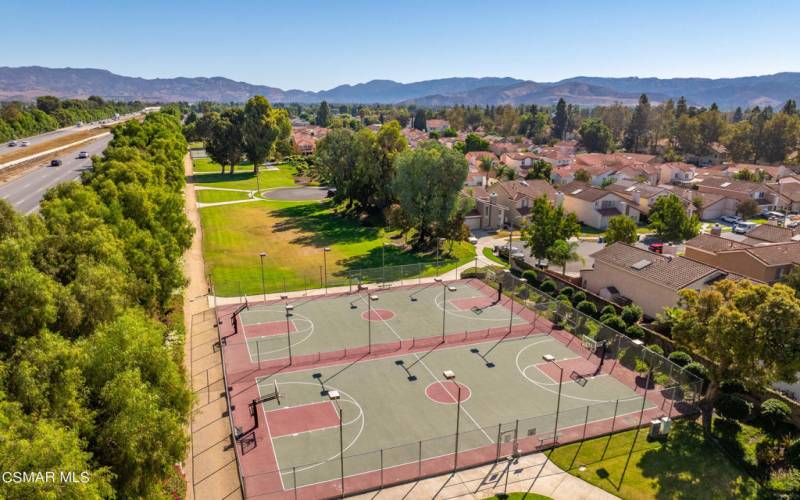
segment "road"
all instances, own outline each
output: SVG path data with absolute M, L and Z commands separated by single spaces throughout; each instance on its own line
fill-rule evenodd
M 45 192 L 50 188 L 62 182 L 79 178 L 82 172 L 91 168 L 91 158 L 83 159 L 77 159 L 77 151 L 66 152 L 60 157 L 64 164 L 59 167 L 44 166 L 33 170 L 24 175 L 6 183 L 0 184 L 0 198 L 5 199 L 19 212 L 23 214 L 28 214 L 36 211 Z M 81 149 L 89 153 L 90 157 L 94 155 L 101 155 L 113 137 L 109 135 L 83 145 Z

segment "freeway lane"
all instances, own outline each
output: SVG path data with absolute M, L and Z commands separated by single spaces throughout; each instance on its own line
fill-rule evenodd
M 44 166 L 35 169 L 24 175 L 6 183 L 0 184 L 0 198 L 5 199 L 19 212 L 23 214 L 28 214 L 36 211 L 45 192 L 50 188 L 62 182 L 79 178 L 82 172 L 91 167 L 91 158 L 83 159 L 77 159 L 78 148 L 77 150 L 65 151 L 60 157 L 64 164 L 59 167 Z M 90 156 L 100 155 L 105 149 L 113 137 L 109 135 L 83 145 L 79 149 L 88 152 Z

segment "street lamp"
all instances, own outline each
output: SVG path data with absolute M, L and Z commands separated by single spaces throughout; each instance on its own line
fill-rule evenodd
M 371 323 L 372 325 L 371 316 L 371 303 L 378 300 L 378 295 L 370 295 L 368 298 L 368 313 L 367 317 L 368 331 L 368 353 L 372 354 L 371 353 Z
M 289 364 L 292 365 L 292 345 L 290 335 L 290 318 L 292 314 L 293 309 L 293 305 L 289 304 L 285 305 L 286 316 L 287 338 L 288 349 L 289 359 Z
M 325 293 L 327 293 L 327 287 L 328 289 L 327 280 L 327 253 L 331 251 L 330 247 L 323 248 L 324 271 L 324 281 Z
M 560 371 L 559 380 L 559 384 L 557 400 L 557 405 L 555 419 L 555 423 L 554 428 L 553 435 L 554 447 L 557 443 L 557 437 L 558 419 L 560 408 L 560 401 L 562 389 L 563 377 L 563 368 L 558 365 L 555 358 L 552 354 L 546 354 L 541 357 L 546 362 L 551 363 L 557 367 Z
M 261 276 L 262 292 L 264 301 L 266 302 L 266 293 L 265 289 L 264 272 L 264 257 L 266 257 L 266 252 L 262 252 L 258 255 L 260 256 L 261 272 Z
M 329 400 L 333 402 L 337 407 L 339 415 L 340 453 L 340 467 L 341 487 L 342 495 L 344 498 L 344 479 L 343 436 L 343 414 L 342 409 L 339 403 L 340 395 L 339 391 L 335 390 L 329 390 L 328 393 Z
M 457 388 L 457 411 L 456 424 L 455 443 L 455 447 L 454 470 L 457 469 L 458 463 L 459 439 L 460 414 L 461 412 L 461 385 L 455 382 L 456 376 L 454 372 L 450 370 L 444 370 L 443 375 L 446 380 L 453 381 Z
M 446 342 L 445 341 L 446 311 L 446 307 L 447 299 L 446 295 L 448 291 L 455 292 L 457 288 L 451 285 L 445 284 L 440 277 L 435 277 L 434 281 L 441 284 L 443 287 L 443 302 L 442 309 L 443 313 L 442 324 L 442 343 Z

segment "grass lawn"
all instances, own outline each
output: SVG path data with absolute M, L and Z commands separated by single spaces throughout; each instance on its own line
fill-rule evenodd
M 508 267 L 508 262 L 505 260 L 499 257 L 494 254 L 491 248 L 485 247 L 483 250 L 483 255 L 490 260 L 503 266 L 504 267 Z
M 196 193 L 198 201 L 202 203 L 216 203 L 230 201 L 244 200 L 249 199 L 248 193 L 239 191 L 208 190 L 207 190 L 198 190 Z
M 194 182 L 209 187 L 215 187 L 237 189 L 245 189 L 256 190 L 259 186 L 262 190 L 274 188 L 290 186 L 294 185 L 294 177 L 293 179 L 294 168 L 288 165 L 279 165 L 277 170 L 260 170 L 257 184 L 256 177 L 252 170 L 230 174 L 211 173 L 197 174 L 193 176 Z
M 193 160 L 193 171 L 196 173 L 221 173 L 221 166 L 209 158 L 198 158 Z M 234 172 L 252 172 L 253 166 L 251 162 L 239 163 L 234 168 Z M 226 174 L 230 168 L 226 166 Z
M 665 442 L 646 440 L 647 428 L 641 429 L 626 471 L 625 465 L 636 431 L 621 432 L 611 438 L 603 437 L 557 448 L 550 457 L 557 466 L 582 479 L 624 499 L 663 499 L 674 498 L 699 499 L 756 498 L 758 487 L 756 481 L 738 468 L 713 444 L 705 442 L 700 424 L 693 422 L 675 421 L 669 439 Z
M 348 283 L 343 272 L 350 270 L 380 267 L 382 260 L 382 242 L 390 243 L 385 252 L 386 266 L 436 262 L 435 252 L 411 253 L 401 249 L 402 239 L 395 233 L 389 233 L 380 228 L 363 226 L 356 221 L 335 215 L 328 204 L 313 202 L 256 201 L 251 203 L 206 207 L 200 210 L 204 236 L 203 248 L 206 264 L 215 284 L 217 293 L 222 296 L 235 296 L 241 293 L 256 294 L 261 293 L 260 251 L 268 252 L 264 261 L 266 291 L 279 291 L 283 289 L 285 278 L 287 290 L 320 287 L 320 276 L 323 265 L 323 248 L 330 247 L 331 251 L 327 255 L 328 282 L 330 286 Z M 474 246 L 465 241 L 453 245 L 452 251 L 448 253 L 446 245 L 441 259 L 447 263 L 443 270 L 450 269 L 474 259 L 475 253 Z M 437 271 L 432 265 L 422 269 L 422 275 L 434 275 Z

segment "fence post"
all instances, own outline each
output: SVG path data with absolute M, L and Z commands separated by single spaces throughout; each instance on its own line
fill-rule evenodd
M 261 367 L 260 346 L 260 340 L 257 339 L 256 341 L 257 359 L 258 368 L 260 371 Z
M 239 304 L 241 304 L 242 300 L 242 295 L 241 281 L 237 281 L 239 293 Z
M 296 472 L 296 468 L 294 465 L 292 468 L 293 484 L 294 496 L 295 500 L 297 499 L 297 487 Z
M 380 452 L 380 488 L 383 489 L 384 477 L 384 464 L 383 453 L 383 449 L 381 449 Z
M 582 441 L 586 440 L 585 439 L 587 426 L 588 424 L 588 419 L 590 408 L 589 404 L 588 406 L 587 404 L 586 409 L 585 421 L 584 423 Z
M 498 426 L 497 438 L 496 443 L 496 461 L 498 461 L 500 456 L 501 448 L 501 431 L 502 433 L 501 426 L 502 424 L 499 423 Z
M 420 439 L 419 443 L 418 460 L 418 481 L 421 477 L 421 471 L 422 451 L 422 442 Z

